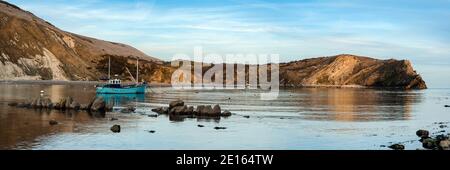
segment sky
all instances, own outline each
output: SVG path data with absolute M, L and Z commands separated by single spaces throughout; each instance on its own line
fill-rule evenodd
M 413 0 L 332 0 L 328 1 L 322 0 L 264 0 L 195 0 L 191 1 L 179 0 L 133 0 L 129 1 L 109 0 L 10 0 L 8 1 L 50 22 L 63 30 L 87 36 L 131 45 L 151 56 L 169 61 L 175 54 L 182 53 L 192 56 L 195 47 L 202 46 L 204 53 L 231 54 L 279 54 L 282 62 L 322 56 L 330 56 L 340 54 L 352 54 L 384 59 L 394 58 L 411 60 L 418 73 L 422 75 L 429 86 L 437 88 L 450 88 L 450 0 L 417 1 Z

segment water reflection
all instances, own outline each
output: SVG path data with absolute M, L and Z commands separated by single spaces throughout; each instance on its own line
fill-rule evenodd
M 303 119 L 313 120 L 356 121 L 370 121 L 393 120 L 401 120 L 410 119 L 413 105 L 422 101 L 422 91 L 393 91 L 369 89 L 302 89 L 300 90 L 294 90 L 295 93 L 303 93 L 307 92 L 308 95 L 297 98 L 297 105 L 303 108 L 300 112 Z
M 154 92 L 145 94 L 99 94 L 110 104 L 117 106 L 126 106 L 129 102 L 136 103 L 137 109 L 135 114 L 123 114 L 119 112 L 109 113 L 105 115 L 97 115 L 84 112 L 45 110 L 21 109 L 7 106 L 8 102 L 15 101 L 19 102 L 26 101 L 38 96 L 40 90 L 44 90 L 46 95 L 50 97 L 53 102 L 70 95 L 81 104 L 89 103 L 95 95 L 95 88 L 91 85 L 7 85 L 1 84 L 0 89 L 0 149 L 33 148 L 37 145 L 44 144 L 41 139 L 46 139 L 59 134 L 68 134 L 74 136 L 81 134 L 101 133 L 105 138 L 92 138 L 93 143 L 104 142 L 112 136 L 109 129 L 112 124 L 128 125 L 138 130 L 125 129 L 132 133 L 122 133 L 126 136 L 134 133 L 138 135 L 140 131 L 156 128 L 160 131 L 173 131 L 178 126 L 182 128 L 188 137 L 182 139 L 188 140 L 193 138 L 189 133 L 196 134 L 198 130 L 197 124 L 222 123 L 230 127 L 241 127 L 237 131 L 230 132 L 230 136 L 257 136 L 264 133 L 257 133 L 245 131 L 249 129 L 272 130 L 281 129 L 279 135 L 291 132 L 296 132 L 290 135 L 297 134 L 299 128 L 310 128 L 317 132 L 324 123 L 333 126 L 335 122 L 370 122 L 402 120 L 412 121 L 412 117 L 417 115 L 417 105 L 423 103 L 425 91 L 393 91 L 369 89 L 281 89 L 278 100 L 270 101 L 260 100 L 259 91 L 234 90 L 188 91 L 174 90 L 170 88 L 153 88 Z M 219 104 L 223 110 L 229 110 L 234 114 L 229 118 L 219 118 L 166 115 L 161 118 L 146 116 L 154 113 L 150 111 L 154 107 L 167 106 L 169 102 L 176 99 L 182 99 L 190 106 Z M 50 126 L 48 121 L 54 119 L 61 123 L 56 126 Z M 282 141 L 292 136 L 279 136 L 273 139 Z M 168 139 L 172 137 L 178 141 L 181 136 L 165 134 Z M 207 136 L 218 131 L 213 130 L 201 134 Z M 69 138 L 64 141 L 70 144 L 76 142 Z M 116 122 L 110 121 L 110 117 L 119 118 Z M 243 115 L 251 115 L 251 118 L 242 118 Z M 182 122 L 175 125 L 169 122 Z M 187 128 L 191 127 L 196 129 L 191 131 Z M 153 140 L 165 138 L 150 138 Z M 67 138 L 62 136 L 61 141 Z M 290 118 L 281 120 L 285 117 Z M 110 146 L 114 149 L 114 145 Z
M 145 100 L 145 94 L 96 94 L 97 97 L 103 97 L 105 100 L 107 104 L 111 104 L 114 106 L 119 106 L 124 105 L 130 102 L 144 102 Z

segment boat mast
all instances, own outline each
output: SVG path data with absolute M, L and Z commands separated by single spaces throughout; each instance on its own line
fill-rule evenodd
M 111 58 L 109 55 L 108 68 L 108 77 L 109 81 L 111 76 L 110 75 L 110 68 L 111 62 L 110 58 Z
M 137 66 L 136 71 L 136 83 L 139 83 L 139 59 L 137 56 L 137 64 L 136 68 Z

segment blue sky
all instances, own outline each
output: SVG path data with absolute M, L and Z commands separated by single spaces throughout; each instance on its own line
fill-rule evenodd
M 450 87 L 450 26 L 450 0 L 417 1 L 411 0 L 379 0 L 369 1 L 365 0 L 295 1 L 291 0 L 283 1 L 241 0 L 206 1 L 145 0 L 147 1 L 91 0 L 9 0 L 13 3 L 45 19 L 64 30 L 101 39 L 129 44 L 152 56 L 169 61 L 175 53 L 183 53 L 192 55 L 194 46 L 202 46 L 206 53 L 233 54 L 239 53 L 280 54 L 282 62 L 320 56 L 327 56 L 346 53 L 369 56 L 382 59 L 393 58 L 411 60 L 431 87 Z M 436 74 L 444 72 L 448 75 Z

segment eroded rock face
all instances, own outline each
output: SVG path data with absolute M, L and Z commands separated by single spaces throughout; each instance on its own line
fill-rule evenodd
M 378 87 L 398 88 L 409 89 L 423 89 L 427 88 L 426 84 L 419 74 L 414 70 L 410 61 L 404 60 L 380 60 L 366 57 L 344 54 L 335 56 L 315 58 L 286 63 L 280 65 L 280 84 L 288 86 L 355 86 Z

